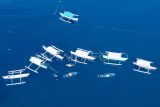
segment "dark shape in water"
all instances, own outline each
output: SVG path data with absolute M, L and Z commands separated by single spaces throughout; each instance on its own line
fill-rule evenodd
M 62 78 L 69 78 L 77 75 L 79 73 L 77 72 L 70 72 L 62 76 Z

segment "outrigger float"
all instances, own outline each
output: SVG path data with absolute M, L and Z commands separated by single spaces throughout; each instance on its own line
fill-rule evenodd
M 104 64 L 117 65 L 122 65 L 121 61 L 122 62 L 124 62 L 128 60 L 128 55 L 126 53 L 122 53 L 114 52 L 106 51 L 102 56 L 102 57 L 104 60 L 103 59 L 104 63 Z
M 135 71 L 140 72 L 146 74 L 151 74 L 150 70 L 156 70 L 157 68 L 150 65 L 154 62 L 148 61 L 143 59 L 137 58 L 136 62 L 133 62 L 134 65 L 138 66 L 138 69 L 132 69 Z M 146 72 L 145 70 L 141 70 L 141 68 L 146 69 Z
M 74 64 L 69 63 L 71 64 L 66 64 L 66 66 L 71 67 L 75 65 L 76 63 L 85 64 L 89 64 L 85 61 L 89 60 L 87 61 L 93 61 L 97 58 L 93 57 L 93 52 L 91 51 L 85 50 L 80 48 L 76 48 L 78 49 L 74 52 L 72 51 L 70 51 L 71 55 L 70 60 L 74 62 Z
M 74 23 L 78 22 L 78 16 L 80 15 L 74 14 L 68 11 L 64 11 L 63 13 L 61 12 L 59 13 L 61 17 L 59 19 L 64 22 L 69 23 Z
M 8 86 L 14 85 L 18 85 L 26 83 L 27 82 L 22 81 L 22 78 L 25 78 L 29 76 L 31 74 L 29 73 L 22 73 L 27 69 L 18 69 L 20 70 L 16 70 L 8 71 L 8 74 L 10 75 L 4 76 L 1 77 L 6 80 L 11 80 L 11 83 L 9 84 L 5 84 Z

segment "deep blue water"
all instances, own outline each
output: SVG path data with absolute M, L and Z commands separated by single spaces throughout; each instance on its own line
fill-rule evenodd
M 59 4 L 58 12 L 61 11 L 68 10 L 80 15 L 80 20 L 78 24 L 67 24 L 58 20 L 59 15 L 52 15 L 58 4 L 58 0 L 0 0 L 0 50 L 1 48 L 0 57 L 0 75 L 6 75 L 8 70 L 23 68 L 24 66 L 29 64 L 29 58 L 39 52 L 43 52 L 42 45 L 55 45 L 64 50 L 68 55 L 70 50 L 74 50 L 79 47 L 97 52 L 109 50 L 109 51 L 122 52 L 126 52 L 129 56 L 129 60 L 121 67 L 105 65 L 97 59 L 94 63 L 90 63 L 87 65 L 78 65 L 72 68 L 65 67 L 66 61 L 60 62 L 53 62 L 52 65 L 54 68 L 62 73 L 73 71 L 80 73 L 76 77 L 68 79 L 64 79 L 57 81 L 54 80 L 52 71 L 40 69 L 39 74 L 31 73 L 31 76 L 25 80 L 27 83 L 23 85 L 8 87 L 4 86 L 8 81 L 4 81 L 1 77 L 0 82 L 0 107 L 78 107 L 160 107 L 160 76 L 159 69 L 155 71 L 152 75 L 146 75 L 132 71 L 133 66 L 132 63 L 137 57 L 154 61 L 156 66 L 159 67 L 160 59 L 159 41 L 160 39 L 160 0 L 135 0 L 131 1 L 127 0 L 82 0 L 78 1 L 74 0 L 64 0 Z M 96 77 L 97 73 L 105 73 L 108 72 L 116 72 L 116 77 L 108 79 L 97 79 Z

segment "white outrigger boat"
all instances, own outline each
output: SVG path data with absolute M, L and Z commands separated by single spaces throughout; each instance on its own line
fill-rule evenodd
M 105 64 L 116 65 L 122 65 L 122 63 L 120 62 L 124 62 L 128 60 L 128 55 L 126 53 L 122 53 L 114 52 L 106 51 L 102 56 L 103 60 L 104 58 L 104 62 Z
M 64 11 L 63 13 L 61 12 L 59 13 L 61 17 L 59 19 L 64 22 L 70 23 L 74 23 L 78 22 L 78 16 L 80 15 L 74 14 L 68 11 Z
M 70 60 L 74 62 L 74 64 L 68 64 L 65 66 L 71 67 L 75 65 L 76 63 L 87 64 L 89 64 L 85 61 L 89 60 L 87 61 L 93 61 L 97 58 L 93 57 L 92 53 L 93 55 L 93 52 L 91 51 L 85 50 L 80 48 L 76 48 L 78 49 L 74 52 L 72 51 L 70 51 L 71 55 Z
M 38 73 L 38 69 L 41 68 L 47 69 L 47 66 L 45 64 L 47 60 L 48 62 L 48 58 L 42 57 L 39 55 L 35 55 L 37 56 L 33 56 L 28 60 L 31 62 L 29 66 L 25 66 L 26 68 L 36 73 Z M 34 65 L 37 65 L 35 66 L 37 67 L 33 68 L 30 67 Z
M 138 66 L 138 69 L 132 69 L 135 71 L 140 72 L 146 74 L 151 74 L 150 71 L 151 70 L 155 70 L 158 68 L 151 66 L 152 65 L 150 64 L 154 62 L 148 61 L 143 59 L 137 58 L 137 61 L 132 63 L 137 66 Z M 141 70 L 141 68 L 148 70 L 147 71 Z
M 18 69 L 20 70 L 16 70 L 8 71 L 8 74 L 10 75 L 4 76 L 2 78 L 7 80 L 11 80 L 11 83 L 10 84 L 6 84 L 7 86 L 14 85 L 18 85 L 26 83 L 27 82 L 22 81 L 22 78 L 28 77 L 30 74 L 31 73 L 22 73 L 27 69 Z
M 43 46 L 43 49 L 46 51 L 40 55 L 43 56 L 45 58 L 50 60 L 51 62 L 53 58 L 57 58 L 58 59 L 63 60 L 64 57 L 60 55 L 63 51 L 64 53 L 64 51 L 52 45 L 47 47 L 45 46 Z M 48 53 L 49 55 L 50 56 L 47 55 Z

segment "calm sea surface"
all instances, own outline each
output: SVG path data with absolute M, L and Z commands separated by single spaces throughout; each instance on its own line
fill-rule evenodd
M 7 75 L 7 70 L 19 69 L 29 64 L 29 58 L 39 52 L 44 52 L 41 45 L 54 45 L 64 50 L 69 55 L 70 50 L 74 51 L 77 47 L 94 51 L 95 53 L 107 51 L 124 52 L 128 53 L 130 59 L 121 67 L 104 65 L 98 58 L 94 63 L 92 62 L 87 65 L 82 65 L 78 64 L 72 68 L 65 67 L 67 60 L 51 63 L 51 66 L 62 74 L 69 72 L 78 72 L 77 76 L 73 78 L 63 79 L 56 81 L 53 78 L 53 71 L 40 69 L 38 75 L 30 71 L 31 76 L 26 79 L 25 78 L 26 84 L 17 86 L 6 87 L 5 84 L 9 82 L 2 79 L 0 79 L 0 107 L 78 107 L 160 107 L 160 73 L 158 68 L 152 75 L 146 75 L 132 71 L 134 67 L 132 63 L 137 57 L 154 61 L 153 62 L 156 67 L 160 67 L 160 50 L 159 46 L 160 36 L 160 0 L 134 0 L 132 1 L 126 0 L 63 0 L 60 2 L 57 0 L 0 0 L 0 59 L 0 76 Z M 56 8 L 59 12 L 67 10 L 80 15 L 78 24 L 68 24 L 59 20 L 59 14 L 53 15 Z M 113 71 L 117 75 L 113 78 L 100 79 L 96 78 L 97 74 L 102 73 L 108 73 Z

